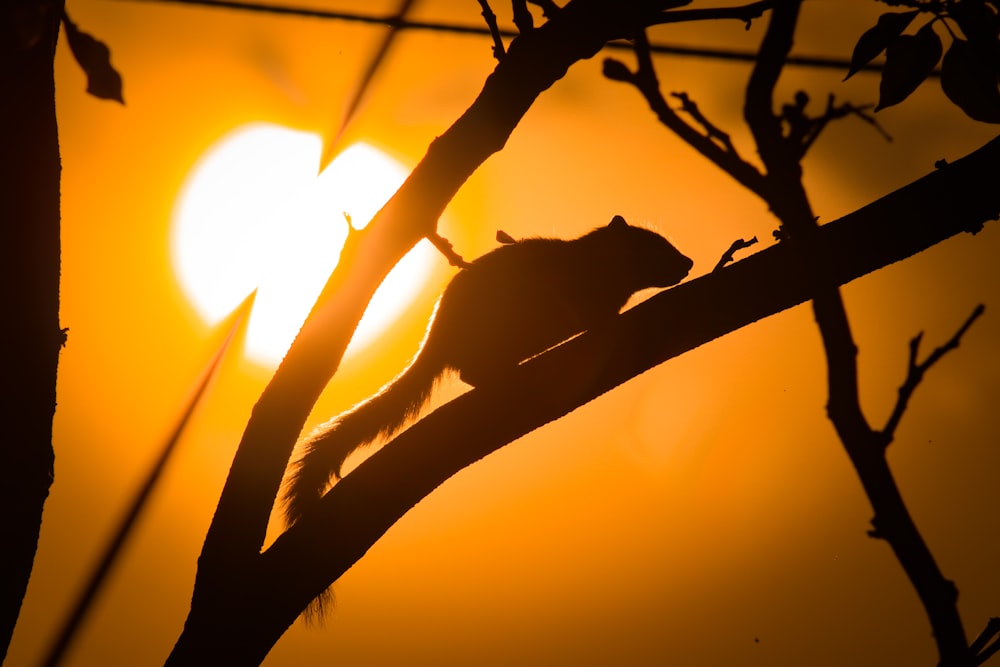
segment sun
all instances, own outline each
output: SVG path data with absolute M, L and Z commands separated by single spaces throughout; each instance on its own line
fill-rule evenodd
M 247 331 L 246 352 L 251 359 L 275 367 L 289 347 L 334 266 L 347 235 L 346 213 L 355 227 L 363 227 L 399 187 L 409 172 L 402 164 L 370 145 L 357 142 L 342 152 L 317 176 L 323 141 L 316 135 L 261 122 L 236 129 L 211 146 L 186 177 L 173 212 L 170 245 L 171 258 L 180 286 L 202 318 L 210 325 L 222 320 L 254 289 L 258 290 Z M 380 286 L 355 333 L 348 353 L 374 341 L 402 312 L 428 280 L 434 259 L 434 249 L 424 240 L 403 259 Z

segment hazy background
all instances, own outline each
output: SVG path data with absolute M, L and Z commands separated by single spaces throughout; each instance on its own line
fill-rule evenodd
M 297 622 L 270 654 L 266 665 L 750 665 L 935 664 L 936 655 L 924 613 L 886 544 L 865 537 L 872 513 L 824 414 L 824 360 L 809 308 L 800 307 L 746 328 L 655 369 L 568 417 L 533 433 L 456 476 L 407 515 L 336 586 L 337 606 L 323 629 Z M 61 41 L 56 63 L 63 166 L 62 324 L 71 330 L 61 358 L 55 431 L 56 481 L 46 509 L 38 557 L 8 665 L 35 664 L 155 455 L 216 340 L 178 287 L 168 245 L 172 211 L 185 176 L 213 142 L 245 123 L 265 121 L 330 137 L 383 29 L 375 26 L 143 2 L 68 0 L 67 10 L 80 27 L 107 42 L 125 82 L 126 108 L 86 96 L 84 78 Z M 844 288 L 858 343 L 864 405 L 876 426 L 884 423 L 904 374 L 909 337 L 924 329 L 926 350 L 946 340 L 980 301 L 987 313 L 917 391 L 890 455 L 905 497 L 944 571 L 961 588 L 960 606 L 970 637 L 1000 611 L 998 516 L 1000 331 L 996 224 L 974 237 L 965 235 Z M 635 90 L 601 78 L 602 56 L 579 64 L 532 108 L 503 151 L 485 164 L 454 199 L 441 230 L 467 258 L 495 247 L 494 234 L 576 236 L 619 215 L 659 229 L 696 262 L 693 276 L 709 271 L 734 238 L 757 236 L 766 248 L 775 224 L 763 205 L 660 127 Z M 250 408 L 272 369 L 230 356 L 66 664 L 71 666 L 161 664 L 186 618 L 199 547 Z M 938 158 L 957 159 L 996 135 L 996 129 L 964 118 L 931 81 L 900 107 L 878 113 L 892 144 L 857 118 L 838 122 L 822 137 L 805 162 L 807 184 L 821 220 L 832 220 L 929 172 Z M 494 65 L 488 38 L 410 31 L 401 33 L 344 141 L 365 140 L 411 166 L 472 101 Z M 440 257 L 427 288 L 390 334 L 346 363 L 312 416 L 316 424 L 377 390 L 416 350 L 435 299 L 451 270 Z M 661 56 L 656 62 L 665 91 L 687 91 L 711 120 L 731 134 L 744 155 L 754 155 L 740 119 L 747 64 Z M 807 0 L 795 53 L 845 58 L 884 6 L 866 0 Z M 878 77 L 864 73 L 842 84 L 843 72 L 796 68 L 781 81 L 784 96 L 805 87 L 818 107 L 829 92 L 859 104 L 877 99 Z M 754 50 L 765 23 L 654 28 L 656 42 Z M 411 17 L 480 24 L 479 5 L 471 0 L 420 0 Z M 395 2 L 301 1 L 296 5 L 389 13 Z M 493 7 L 508 24 L 509 3 Z

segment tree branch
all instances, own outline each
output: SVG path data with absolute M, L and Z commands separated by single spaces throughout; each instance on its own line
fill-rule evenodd
M 492 10 L 489 4 L 488 0 L 478 0 L 481 7 L 481 13 L 486 23 L 493 42 L 493 52 L 494 58 L 498 61 L 502 60 L 506 52 L 502 37 L 497 22 L 496 14 Z
M 907 377 L 898 390 L 899 395 L 894 409 L 882 431 L 884 439 L 884 446 L 891 444 L 897 427 L 908 405 L 909 400 L 923 378 L 926 372 L 946 354 L 957 347 L 965 333 L 971 326 L 984 312 L 984 305 L 980 304 L 974 310 L 964 323 L 948 341 L 934 350 L 923 363 L 917 363 L 917 357 L 923 333 L 918 334 L 910 341 Z
M 957 604 L 957 588 L 943 575 L 909 513 L 887 461 L 882 435 L 872 429 L 861 410 L 858 392 L 857 349 L 828 254 L 819 242 L 819 228 L 802 184 L 801 143 L 782 131 L 782 118 L 774 114 L 774 90 L 792 45 L 801 0 L 779 0 L 772 14 L 747 90 L 745 115 L 765 166 L 769 206 L 781 221 L 782 229 L 802 263 L 802 276 L 812 294 L 813 309 L 827 359 L 828 393 L 827 413 L 855 469 L 875 514 L 871 536 L 885 539 L 910 580 L 928 616 L 943 667 L 968 667 L 970 655 Z
M 646 23 L 647 26 L 696 21 L 713 20 L 738 20 L 744 22 L 748 29 L 753 19 L 759 18 L 767 11 L 773 8 L 779 0 L 761 0 L 741 6 L 669 11 L 663 11 L 658 18 L 653 19 Z M 678 7 L 689 3 L 689 2 L 670 3 Z
M 527 6 L 526 0 L 512 0 L 513 20 L 519 34 L 523 34 L 529 32 L 534 29 L 534 18 Z
M 808 300 L 812 296 L 794 248 L 784 242 L 723 269 L 661 293 L 623 314 L 607 329 L 588 332 L 521 366 L 506 386 L 476 388 L 426 416 L 357 467 L 327 493 L 317 510 L 307 515 L 275 542 L 265 555 L 264 568 L 276 578 L 269 584 L 283 593 L 276 614 L 286 627 L 313 598 L 339 577 L 402 515 L 451 475 L 516 438 L 558 418 L 646 370 L 748 324 Z M 1000 163 L 1000 137 L 969 156 L 820 229 L 819 240 L 836 271 L 830 278 L 840 284 L 912 255 L 962 231 L 978 228 L 983 221 L 999 217 L 1000 195 L 990 186 L 992 170 Z M 951 209 L 952 202 L 961 202 L 959 212 Z
M 748 240 L 740 239 L 734 240 L 727 250 L 720 258 L 713 269 L 713 272 L 720 270 L 730 263 L 734 261 L 734 256 L 737 251 L 748 248 L 759 242 L 756 236 L 755 236 Z
M 574 0 L 541 26 L 515 39 L 467 112 L 429 146 L 428 152 L 398 191 L 365 228 L 348 236 L 338 264 L 297 338 L 255 406 L 235 456 L 199 559 L 191 612 L 168 664 L 192 664 L 189 660 L 223 659 L 233 665 L 234 655 L 247 655 L 251 650 L 245 639 L 245 626 L 234 629 L 228 617 L 235 613 L 245 621 L 245 610 L 258 607 L 259 560 L 269 518 L 292 449 L 313 404 L 336 371 L 352 333 L 374 291 L 391 268 L 420 239 L 436 232 L 436 221 L 457 190 L 484 160 L 499 150 L 538 95 L 562 77 L 575 61 L 594 56 L 607 41 L 628 36 L 641 19 L 641 8 L 608 0 Z M 234 653 L 206 654 L 196 649 L 210 637 L 224 644 L 231 642 Z
M 801 0 L 778 0 L 759 50 L 758 57 L 747 84 L 744 108 L 744 117 L 752 134 L 759 154 L 765 166 L 768 188 L 764 197 L 783 225 L 802 219 L 804 227 L 814 226 L 814 218 L 808 208 L 807 200 L 801 186 L 801 170 L 796 153 L 789 150 L 783 135 L 780 117 L 774 113 L 774 91 L 791 48 Z
M 438 250 L 447 260 L 451 265 L 457 268 L 466 268 L 470 265 L 454 250 L 452 243 L 435 231 L 427 234 L 426 237 Z
M 976 658 L 975 663 L 977 665 L 985 663 L 997 650 L 1000 650 L 1000 642 L 997 638 L 1000 633 L 1000 618 L 996 617 L 990 618 L 980 635 L 974 640 L 970 646 L 970 650 Z M 991 644 L 991 640 L 996 640 Z
M 605 60 L 603 70 L 605 76 L 613 80 L 630 83 L 643 95 L 651 109 L 662 124 L 746 188 L 762 197 L 766 194 L 765 182 L 762 174 L 752 165 L 741 158 L 729 141 L 718 141 L 720 132 L 713 126 L 706 126 L 704 135 L 687 123 L 671 108 L 662 94 L 651 56 L 649 43 L 645 31 L 640 31 L 635 38 L 635 52 L 637 60 L 637 69 L 633 72 L 621 62 L 613 59 Z

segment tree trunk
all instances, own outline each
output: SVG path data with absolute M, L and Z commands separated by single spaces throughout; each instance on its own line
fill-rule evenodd
M 0 174 L 0 397 L 0 423 L 4 424 L 0 446 L 0 505 L 6 512 L 4 563 L 0 577 L 0 660 L 6 654 L 28 582 L 37 545 L 43 506 L 53 479 L 52 421 L 56 402 L 56 377 L 58 356 L 63 338 L 59 324 L 60 222 L 60 162 L 55 105 L 53 59 L 63 5 L 57 0 L 6 0 L 0 9 Z

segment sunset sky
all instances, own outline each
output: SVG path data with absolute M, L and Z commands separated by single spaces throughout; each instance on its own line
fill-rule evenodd
M 769 318 L 669 362 L 461 472 L 412 510 L 335 587 L 337 605 L 322 628 L 298 621 L 273 649 L 264 665 L 435 666 L 739 665 L 743 666 L 935 664 L 937 659 L 925 613 L 886 544 L 866 537 L 872 511 L 825 414 L 825 360 L 808 306 Z M 240 264 L 241 252 L 288 254 L 272 274 L 306 273 L 335 257 L 345 209 L 356 219 L 367 204 L 335 198 L 359 185 L 313 183 L 323 142 L 330 140 L 385 28 L 352 22 L 288 17 L 138 0 L 67 0 L 67 11 L 80 28 L 106 42 L 124 79 L 125 107 L 87 96 L 84 76 L 61 40 L 56 62 L 63 183 L 62 325 L 71 330 L 61 358 L 55 427 L 56 479 L 46 509 L 35 568 L 7 665 L 36 664 L 152 462 L 222 334 L 196 293 L 226 294 L 234 308 L 251 283 L 220 284 L 261 260 Z M 994 223 L 976 236 L 964 235 L 847 286 L 843 291 L 860 350 L 861 394 L 870 421 L 884 425 L 905 373 L 909 338 L 924 330 L 925 352 L 948 339 L 979 302 L 987 309 L 957 349 L 929 372 L 898 432 L 890 457 L 906 500 L 946 576 L 957 582 L 966 632 L 973 637 L 1000 608 L 1000 483 L 1000 293 L 999 232 Z M 536 102 L 501 153 L 482 166 L 450 204 L 439 230 L 468 259 L 496 247 L 495 235 L 576 237 L 618 215 L 660 231 L 696 262 L 691 278 L 709 271 L 734 238 L 756 236 L 767 248 L 776 224 L 765 206 L 660 126 L 636 90 L 601 77 L 603 54 L 576 67 Z M 160 665 L 179 634 L 189 605 L 197 555 L 250 408 L 273 371 L 273 363 L 238 346 L 229 355 L 65 665 Z M 399 35 L 339 146 L 379 154 L 374 197 L 386 198 L 432 142 L 469 106 L 495 64 L 488 37 L 406 30 Z M 930 81 L 902 105 L 877 114 L 892 143 L 856 117 L 835 123 L 805 160 L 806 184 L 821 222 L 829 222 L 931 171 L 936 159 L 957 160 L 995 136 L 998 128 L 967 119 Z M 307 429 L 370 395 L 402 369 L 417 349 L 437 297 L 454 268 L 426 248 L 398 286 L 396 320 L 356 345 L 314 412 Z M 662 55 L 656 61 L 664 92 L 686 91 L 747 157 L 755 154 L 740 116 L 748 64 Z M 254 126 L 288 139 L 289 153 L 263 155 L 258 147 L 221 169 L 263 174 L 257 188 L 192 204 L 200 220 L 222 220 L 212 247 L 179 242 L 184 193 L 226 189 L 194 180 L 215 147 Z M 847 59 L 858 37 L 885 7 L 870 0 L 806 0 L 794 53 Z M 877 75 L 792 67 L 781 82 L 784 99 L 805 88 L 819 109 L 829 93 L 861 105 L 878 98 Z M 661 26 L 649 32 L 653 42 L 753 51 L 765 23 Z M 410 17 L 479 26 L 483 22 L 474 0 L 418 0 Z M 280 4 L 380 14 L 392 12 L 395 1 L 281 0 Z M 266 200 L 266 190 L 284 178 L 323 205 L 317 209 Z M 235 233 L 250 212 L 276 224 L 260 247 Z M 217 273 L 185 279 L 178 269 L 200 252 Z M 509 3 L 492 3 L 503 24 L 509 25 Z M 287 304 L 302 296 L 274 291 L 270 301 Z M 308 217 L 319 227 L 291 230 Z M 463 391 L 456 380 L 442 395 Z

